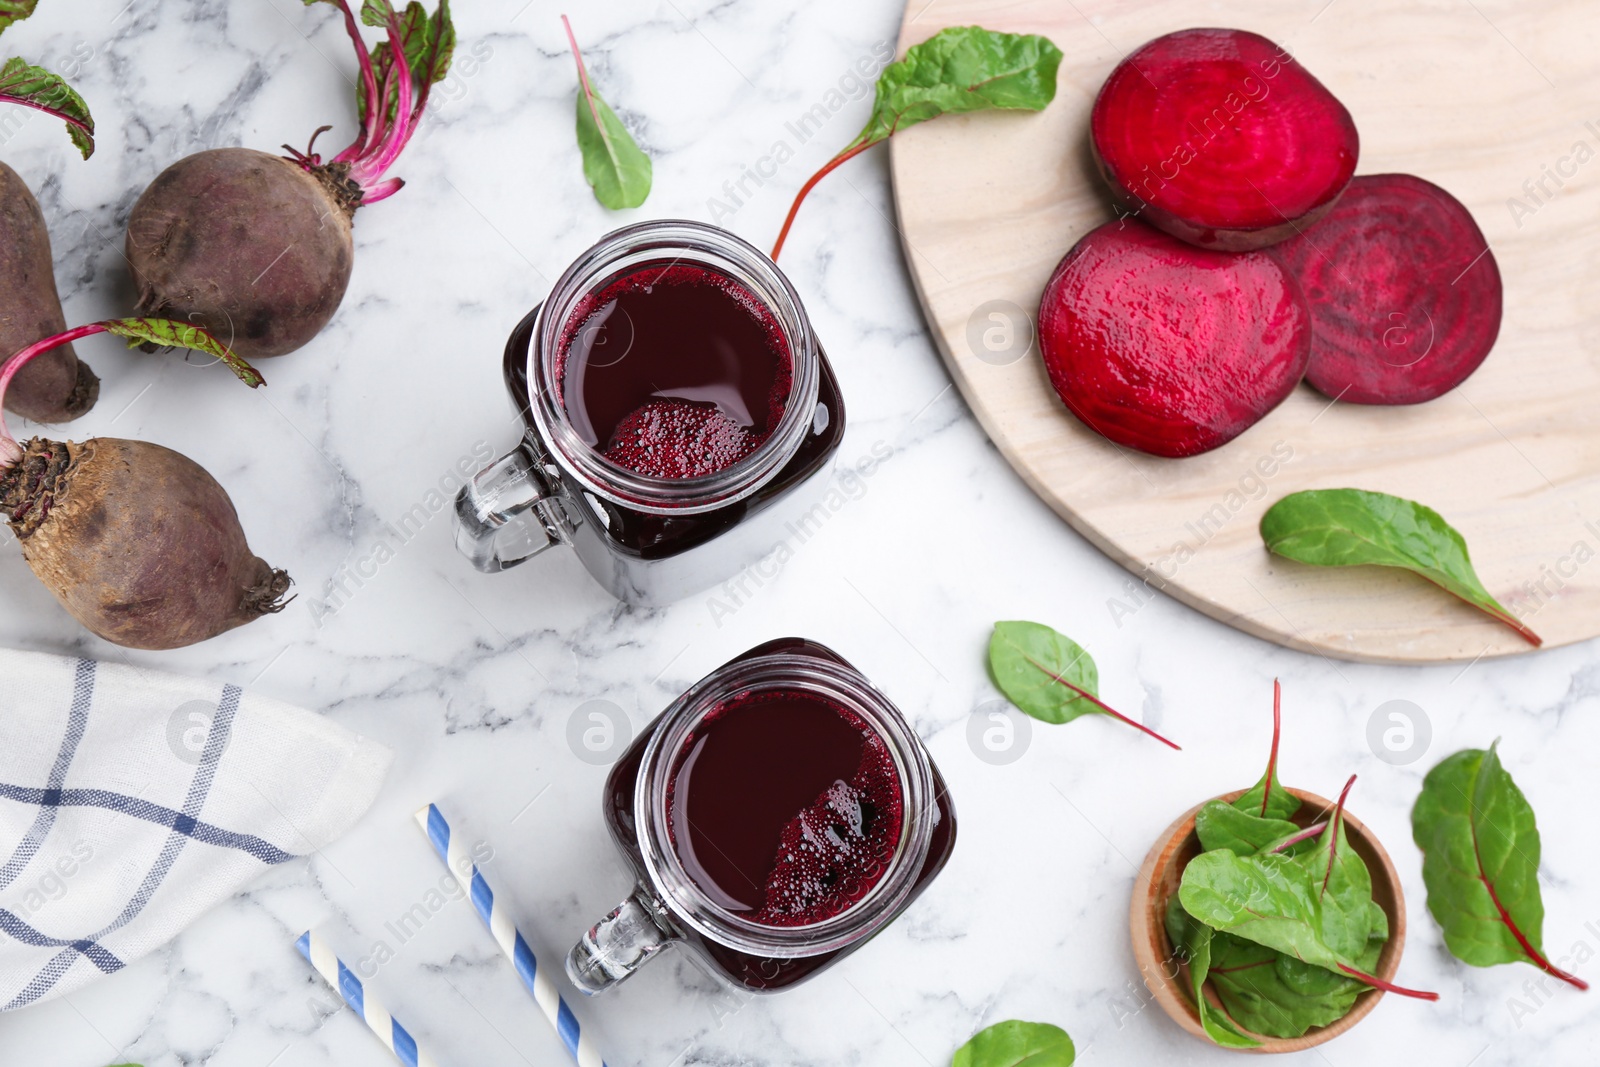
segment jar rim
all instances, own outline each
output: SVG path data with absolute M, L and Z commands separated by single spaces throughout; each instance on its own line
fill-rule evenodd
M 792 654 L 776 653 L 727 664 L 686 691 L 666 711 L 643 752 L 634 795 L 634 821 L 643 833 L 641 852 L 648 877 L 675 918 L 711 940 L 748 954 L 778 958 L 810 957 L 835 951 L 872 935 L 890 922 L 913 892 L 932 841 L 933 821 L 928 814 L 935 795 L 931 762 L 914 731 L 893 703 L 851 666 L 820 660 L 799 662 Z M 902 789 L 902 824 L 900 837 L 886 870 L 866 894 L 839 914 L 817 923 L 782 928 L 754 923 L 723 907 L 692 880 L 671 844 L 666 794 L 673 768 L 687 735 L 715 708 L 735 695 L 783 688 L 820 694 L 856 713 L 882 738 L 892 758 Z
M 631 509 L 658 514 L 694 514 L 716 509 L 754 494 L 781 471 L 811 430 L 820 386 L 819 349 L 799 295 L 778 266 L 756 247 L 722 228 L 693 220 L 665 219 L 638 223 L 612 231 L 576 259 L 559 278 L 538 310 L 527 353 L 528 410 L 541 436 L 551 447 L 552 458 L 587 490 Z M 556 372 L 563 331 L 580 301 L 623 269 L 665 257 L 714 269 L 745 286 L 774 316 L 790 352 L 791 389 L 777 426 L 762 444 L 730 466 L 707 475 L 677 479 L 648 476 L 614 463 L 585 441 L 572 426 L 560 398 Z

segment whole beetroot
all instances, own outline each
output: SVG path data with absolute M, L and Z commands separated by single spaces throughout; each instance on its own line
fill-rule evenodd
M 11 168 L 0 162 L 0 295 L 0 352 L 16 352 L 32 342 L 64 331 L 65 322 L 54 277 L 50 241 L 42 211 L 28 187 Z M 79 361 L 71 345 L 64 345 L 35 360 L 18 375 L 6 397 L 6 409 L 35 422 L 58 423 L 77 418 L 93 407 L 99 392 L 99 379 L 86 364 Z
M 249 148 L 222 148 L 191 155 L 168 168 L 146 190 L 135 205 L 127 228 L 126 251 L 139 292 L 137 309 L 142 316 L 174 316 L 201 323 L 230 346 L 255 358 L 285 354 L 305 345 L 328 323 L 342 300 L 353 267 L 352 220 L 356 204 L 330 184 L 327 170 L 309 171 L 291 161 Z
M 156 444 L 101 437 L 77 445 L 36 438 L 28 442 L 22 461 L 0 476 L 0 497 L 29 566 L 79 622 L 98 636 L 126 648 L 171 649 L 196 643 L 281 609 L 290 581 L 285 571 L 273 568 L 251 552 L 227 493 L 204 469 L 183 455 Z
M 79 444 L 34 438 L 22 446 L 0 427 L 0 505 L 31 569 L 80 623 L 103 639 L 130 648 L 165 649 L 187 646 L 282 609 L 290 578 L 251 552 L 228 494 L 205 470 L 183 455 L 155 444 L 99 437 Z M 203 330 L 160 320 L 114 320 L 66 332 L 24 349 L 0 373 L 0 395 L 21 368 L 56 345 L 93 333 L 113 332 L 139 343 L 174 344 L 209 352 L 226 360 L 249 384 L 260 385 L 260 378 Z
M 432 85 L 447 75 L 456 39 L 446 0 L 431 18 L 416 0 L 397 13 L 389 0 L 364 0 L 360 16 L 367 25 L 382 27 L 389 37 L 368 55 L 348 0 L 321 0 L 339 6 L 361 62 L 357 96 L 362 125 L 354 143 L 326 162 L 309 147 L 284 158 L 245 148 L 213 149 L 182 159 L 158 176 L 136 202 L 127 225 L 126 254 L 139 295 L 138 314 L 175 318 L 202 326 L 247 359 L 285 354 L 305 345 L 327 324 L 343 299 L 353 263 L 351 227 L 356 209 L 395 194 L 404 182 L 384 177 L 410 139 L 423 114 Z

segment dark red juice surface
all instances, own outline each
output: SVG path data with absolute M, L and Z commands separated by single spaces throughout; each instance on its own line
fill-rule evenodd
M 647 476 L 672 479 L 701 477 L 728 468 L 761 446 L 780 422 L 791 387 L 792 360 L 783 334 L 770 310 L 739 282 L 705 266 L 663 262 L 642 265 L 609 282 L 579 303 L 568 324 L 557 369 L 563 403 L 572 426 L 586 442 L 616 464 Z
M 710 713 L 687 739 L 674 765 L 667 800 L 672 844 L 690 877 L 713 900 L 750 921 L 767 926 L 807 926 L 840 914 L 870 891 L 888 868 L 901 837 L 903 796 L 896 767 L 885 743 L 858 715 L 819 696 L 797 690 L 777 690 L 744 695 Z

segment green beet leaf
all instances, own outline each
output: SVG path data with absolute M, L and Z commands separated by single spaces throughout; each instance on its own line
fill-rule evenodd
M 27 18 L 33 14 L 36 8 L 38 0 L 0 0 L 0 34 L 13 24 Z
M 86 103 L 78 93 L 60 77 L 44 68 L 30 65 L 21 58 L 12 57 L 0 69 L 0 102 L 7 102 L 45 112 L 64 121 L 73 144 L 86 160 L 93 154 L 95 125 Z M 9 23 L 0 23 L 1 30 Z
M 1195 939 L 1201 935 L 1209 939 L 1208 970 L 1194 986 L 1197 1004 L 1201 986 L 1208 978 L 1227 1015 L 1202 1011 L 1202 1025 L 1217 1044 L 1229 1047 L 1253 1047 L 1235 1042 L 1251 1033 L 1284 1038 L 1299 1037 L 1312 1027 L 1328 1025 L 1347 1014 L 1358 995 L 1369 987 L 1359 981 L 1310 965 L 1253 942 L 1212 930 L 1188 915 L 1175 895 L 1168 902 L 1166 926 L 1170 940 L 1190 966 L 1191 980 L 1195 973 Z M 1358 961 L 1363 970 L 1371 971 L 1387 935 L 1387 918 L 1381 918 L 1381 932 Z
M 1168 936 L 1176 951 L 1187 963 L 1192 995 L 1199 1021 L 1206 1034 L 1220 1046 L 1234 1048 L 1259 1048 L 1260 1042 L 1242 1031 L 1225 1013 L 1218 1013 L 1206 997 L 1204 989 L 1211 966 L 1212 950 L 1216 931 L 1196 921 L 1184 911 L 1177 898 L 1169 898 L 1165 920 Z
M 1323 941 L 1341 956 L 1350 959 L 1359 971 L 1361 956 L 1368 950 L 1372 935 L 1375 910 L 1370 873 L 1361 857 L 1349 846 L 1343 819 L 1344 804 L 1355 779 L 1352 775 L 1341 793 L 1333 816 L 1319 837 L 1315 848 L 1294 858 L 1308 869 L 1318 892 L 1322 912 L 1320 930 Z M 1388 922 L 1384 919 L 1385 936 Z
M 1241 857 L 1227 851 L 1205 852 L 1186 865 L 1178 896 L 1186 912 L 1204 924 L 1335 972 L 1346 966 L 1354 967 L 1354 960 L 1341 955 L 1323 939 L 1323 905 L 1313 878 L 1298 858 L 1275 854 Z
M 638 146 L 611 108 L 594 89 L 570 25 L 563 15 L 563 20 L 578 69 L 580 85 L 576 103 L 576 130 L 585 176 L 599 202 L 608 209 L 615 210 L 638 207 L 646 200 L 652 185 L 652 165 L 650 159 Z
M 951 1067 L 1071 1067 L 1075 1059 L 1075 1049 L 1069 1034 L 1055 1025 L 1012 1020 L 993 1025 L 977 1033 L 954 1054 Z
M 944 115 L 991 109 L 1042 111 L 1054 98 L 1062 52 L 1043 36 L 1005 33 L 971 26 L 947 28 L 908 50 L 904 58 L 886 67 L 879 77 L 871 117 L 855 139 L 813 175 L 799 190 L 779 233 L 771 258 L 778 258 L 802 201 L 819 181 L 838 166 L 904 128 Z
M 1525 961 L 1583 990 L 1588 984 L 1554 966 L 1542 953 L 1543 906 L 1536 875 L 1542 847 L 1532 807 L 1498 759 L 1496 742 L 1487 751 L 1471 749 L 1452 754 L 1429 772 L 1412 813 L 1414 840 L 1424 854 L 1423 872 L 1429 912 L 1440 925 L 1449 952 L 1475 967 Z
M 1543 641 L 1492 597 L 1475 574 L 1463 536 L 1435 511 L 1413 501 L 1383 493 L 1352 489 L 1298 491 L 1278 501 L 1264 514 L 1259 528 L 1269 551 L 1302 563 L 1320 566 L 1378 565 L 1404 569 L 1419 575 L 1513 629 L 1534 646 Z
M 1285 1038 L 1299 1037 L 1313 1027 L 1329 1025 L 1346 1015 L 1367 985 L 1353 978 L 1334 973 L 1248 941 L 1220 933 L 1214 936 L 1212 983 L 1225 1007 L 1241 1025 L 1259 1034 Z M 1372 936 L 1356 963 L 1362 972 L 1373 973 L 1388 933 L 1387 915 L 1373 902 Z
M 1098 697 L 1098 670 L 1092 657 L 1072 639 L 1043 624 L 1021 621 L 996 622 L 989 646 L 989 667 L 995 683 L 1002 693 L 1023 712 L 1046 723 L 1061 724 L 1093 712 L 1105 713 L 1144 732 L 1177 750 L 1178 746 L 1106 705 Z
M 1219 933 L 1213 937 L 1213 967 L 1209 978 L 1223 1005 L 1239 1025 L 1255 1033 L 1280 1038 L 1297 1038 L 1312 1028 L 1329 1025 L 1348 1014 L 1360 994 L 1368 988 L 1360 982 L 1302 962 L 1246 940 Z M 1370 955 L 1376 960 L 1376 947 Z
M 1300 834 L 1300 828 L 1292 822 L 1274 818 L 1263 818 L 1219 800 L 1213 800 L 1204 805 L 1196 816 L 1196 831 L 1204 851 L 1226 849 L 1240 856 L 1250 855 L 1266 850 Z
M 905 58 L 889 65 L 879 76 L 871 118 L 850 147 L 882 141 L 898 131 L 942 115 L 997 108 L 1040 111 L 1054 99 L 1062 52 L 1043 36 L 1000 33 L 974 26 L 946 28 L 927 40 L 908 49 Z
M 1070 638 L 1043 624 L 1021 621 L 996 622 L 989 647 L 989 664 L 995 683 L 1009 700 L 1028 715 L 1048 723 L 1060 724 L 1100 709 L 1089 697 L 1098 695 L 1098 670 L 1091 655 Z
M 250 387 L 256 388 L 264 384 L 264 379 L 256 369 L 205 329 L 188 323 L 156 318 L 128 318 L 102 322 L 106 331 L 129 340 L 129 348 L 150 345 L 190 349 L 214 356 L 221 361 Z
M 402 54 L 415 91 L 426 85 L 437 84 L 447 76 L 456 43 L 456 35 L 449 9 L 449 0 L 441 0 L 438 8 L 431 17 L 422 3 L 412 0 L 398 13 L 388 0 L 365 0 L 361 12 L 361 21 L 367 25 L 391 30 L 400 41 Z M 386 39 L 372 48 L 371 57 L 375 85 L 381 87 L 384 95 L 383 115 L 391 120 L 396 116 L 399 101 L 397 92 L 392 89 L 396 55 L 390 39 Z M 364 115 L 368 114 L 367 88 L 364 79 L 357 86 L 358 111 Z
M 386 30 L 385 39 L 373 46 L 363 64 L 362 75 L 357 81 L 357 107 L 362 120 L 362 142 L 372 139 L 368 147 L 375 148 L 399 125 L 415 126 L 427 103 L 429 89 L 448 75 L 457 39 L 448 0 L 442 0 L 430 17 L 422 3 L 413 0 L 397 11 L 391 0 L 362 0 L 359 17 L 361 23 Z M 341 9 L 358 47 L 363 47 L 347 0 L 301 0 L 308 7 L 322 2 Z M 411 112 L 404 117 L 399 114 L 401 86 L 408 83 L 412 96 Z M 395 44 L 397 40 L 408 76 L 401 79 Z

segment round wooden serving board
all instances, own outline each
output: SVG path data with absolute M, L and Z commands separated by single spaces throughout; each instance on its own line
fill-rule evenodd
M 1056 100 L 1042 113 L 986 113 L 946 117 L 908 129 L 891 141 L 893 179 L 904 250 L 928 320 L 950 372 L 987 433 L 1028 484 L 1078 531 L 1135 574 L 1128 591 L 1106 606 L 1122 622 L 1158 589 L 1244 631 L 1292 647 L 1360 661 L 1438 662 L 1525 652 L 1531 647 L 1514 634 L 1409 573 L 1377 568 L 1317 569 L 1268 556 L 1256 528 L 1267 506 L 1294 490 L 1348 486 L 1398 494 L 1431 505 L 1464 534 L 1485 586 L 1553 646 L 1600 635 L 1600 64 L 1600 23 L 1582 0 L 1508 0 L 1400 5 L 1374 0 L 1235 0 L 1226 6 L 1173 0 L 909 0 L 901 49 L 955 24 L 1046 35 L 1064 51 Z M 1098 87 L 1123 55 L 1155 36 L 1185 27 L 1220 25 L 1254 30 L 1288 47 L 1352 111 L 1362 137 L 1359 173 L 1412 172 L 1443 186 L 1467 204 L 1488 238 L 1505 281 L 1505 316 L 1497 345 L 1484 365 L 1460 388 L 1424 406 L 1378 408 L 1332 403 L 1305 384 L 1257 426 L 1217 451 L 1184 460 L 1159 459 L 1117 448 L 1079 424 L 1052 392 L 1034 344 L 1013 362 L 1005 359 L 1007 322 L 1029 343 L 1041 290 L 1059 259 L 1084 233 L 1114 216 L 1088 152 L 1087 118 Z

